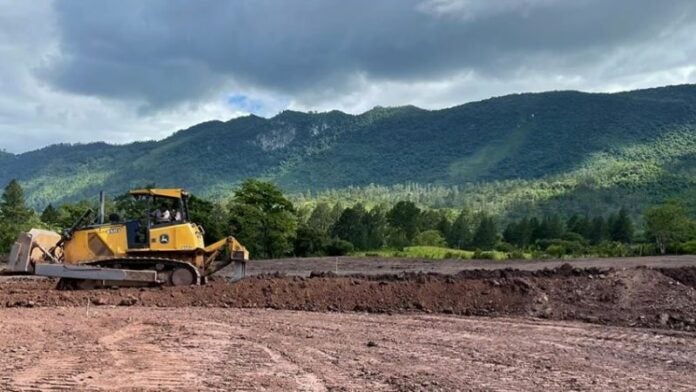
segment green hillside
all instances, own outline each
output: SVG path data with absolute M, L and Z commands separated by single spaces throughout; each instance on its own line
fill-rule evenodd
M 201 195 L 224 197 L 245 177 L 259 177 L 275 181 L 291 193 L 329 198 L 366 199 L 377 202 L 398 198 L 415 199 L 420 203 L 446 207 L 466 205 L 509 212 L 561 208 L 583 211 L 627 205 L 636 209 L 654 201 L 676 196 L 692 201 L 696 187 L 696 85 L 685 85 L 611 94 L 591 94 L 571 91 L 510 95 L 431 112 L 413 107 L 377 108 L 357 116 L 337 112 L 307 113 L 287 111 L 269 119 L 250 116 L 224 122 L 212 121 L 179 131 L 162 141 L 113 146 L 102 143 L 79 145 L 57 145 L 18 155 L 0 154 L 0 182 L 5 183 L 15 176 L 21 180 L 31 203 L 38 207 L 57 201 L 90 197 L 101 188 L 113 193 L 152 182 L 160 186 L 183 186 Z

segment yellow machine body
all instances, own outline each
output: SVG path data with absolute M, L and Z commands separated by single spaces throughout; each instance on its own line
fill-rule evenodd
M 154 227 L 150 229 L 149 242 L 151 251 L 184 251 L 201 250 L 205 248 L 203 233 L 198 226 L 192 223 L 171 225 L 160 227 Z
M 200 268 L 203 257 L 196 257 L 197 254 L 202 255 L 206 253 L 202 230 L 194 223 L 182 223 L 150 227 L 148 235 L 148 247 L 129 248 L 128 244 L 127 227 L 123 224 L 106 225 L 78 230 L 74 233 L 71 239 L 65 242 L 63 251 L 65 264 L 78 264 L 92 262 L 101 258 L 108 258 L 144 255 L 168 257 L 185 260 Z
M 57 277 L 81 281 L 160 283 L 174 285 L 195 284 L 234 262 L 234 279 L 243 277 L 245 273 L 245 264 L 249 259 L 249 251 L 233 237 L 227 237 L 207 246 L 204 241 L 204 232 L 200 226 L 188 220 L 188 193 L 182 189 L 143 189 L 130 192 L 136 199 L 143 198 L 148 201 L 147 212 L 143 218 L 122 222 L 117 214 L 112 223 L 104 223 L 104 204 L 102 196 L 100 217 L 95 224 L 83 224 L 91 214 L 90 210 L 61 236 L 55 233 L 38 230 L 33 230 L 20 236 L 12 251 L 10 264 L 16 272 L 33 272 L 38 275 Z M 174 205 L 174 214 L 158 216 L 152 213 L 153 202 L 160 202 L 160 208 Z
M 96 260 L 100 258 L 127 255 L 128 248 L 125 225 L 109 225 L 83 230 L 76 231 L 71 239 L 65 243 L 63 248 L 64 260 L 65 264 L 78 264 L 82 261 Z

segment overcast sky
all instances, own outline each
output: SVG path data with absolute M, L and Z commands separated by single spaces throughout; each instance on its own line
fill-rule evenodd
M 285 109 L 322 111 L 336 109 L 358 114 L 377 105 L 390 106 L 410 104 L 425 108 L 441 108 L 508 93 L 568 89 L 591 91 L 613 91 L 696 82 L 696 0 L 217 0 L 50 1 L 0 0 L 0 148 L 16 153 L 59 142 L 85 142 L 103 140 L 114 143 L 163 138 L 177 130 L 210 119 L 227 120 L 250 112 L 269 117 Z

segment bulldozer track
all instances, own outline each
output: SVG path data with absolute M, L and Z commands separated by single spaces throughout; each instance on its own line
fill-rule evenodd
M 149 263 L 150 266 L 155 265 L 158 263 L 165 263 L 172 267 L 179 266 L 185 266 L 196 269 L 196 267 L 189 262 L 177 259 L 155 257 L 147 256 L 149 257 L 141 256 L 130 256 L 126 257 L 120 257 L 106 258 L 84 262 L 79 265 L 87 265 L 104 266 L 122 263 L 129 268 L 146 269 L 149 268 L 142 268 Z
M 193 277 L 193 284 L 202 283 L 203 278 L 199 270 L 189 262 L 181 260 L 167 258 L 153 257 L 127 256 L 129 257 L 121 257 L 105 258 L 77 264 L 81 266 L 91 266 L 118 269 L 145 270 L 154 270 L 164 273 L 170 273 L 179 268 L 183 268 L 189 271 Z M 69 289 L 80 288 L 89 279 L 69 279 L 63 278 L 58 282 L 58 287 L 62 289 Z M 159 283 L 166 285 L 173 285 L 168 276 L 167 280 Z M 124 281 L 122 285 L 128 285 L 129 281 Z

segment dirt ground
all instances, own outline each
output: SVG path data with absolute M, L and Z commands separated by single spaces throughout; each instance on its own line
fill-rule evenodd
M 557 268 L 532 271 L 510 269 L 484 270 L 463 270 L 455 274 L 415 273 L 372 275 L 335 275 L 330 272 L 316 272 L 307 277 L 276 274 L 251 276 L 234 284 L 221 277 L 199 287 L 128 288 L 72 291 L 56 291 L 56 280 L 29 278 L 5 278 L 0 285 L 0 308 L 5 307 L 108 306 L 262 308 L 324 312 L 415 313 L 436 313 L 473 316 L 508 317 L 536 317 L 554 320 L 571 320 L 618 326 L 664 328 L 688 331 L 696 331 L 696 267 L 662 268 L 639 267 L 623 269 L 601 268 L 576 268 L 568 263 Z
M 696 341 L 692 334 L 633 328 L 604 327 L 589 324 L 522 319 L 463 317 L 440 315 L 381 315 L 354 313 L 320 313 L 270 310 L 218 309 L 89 308 L 0 309 L 0 389 L 5 390 L 226 390 L 321 391 L 512 390 L 662 390 L 667 391 L 692 390 L 696 382 Z
M 257 261 L 249 263 L 246 274 L 253 275 L 280 272 L 287 275 L 308 276 L 314 271 L 334 272 L 341 275 L 352 274 L 382 274 L 406 272 L 432 272 L 444 274 L 456 274 L 462 270 L 481 269 L 498 269 L 509 268 L 525 270 L 537 270 L 547 268 L 556 268 L 568 262 L 578 268 L 627 268 L 640 266 L 657 267 L 671 267 L 696 266 L 696 255 L 676 256 L 607 258 L 592 258 L 568 260 L 510 260 L 502 261 L 480 260 L 432 260 L 413 258 L 357 257 L 337 257 L 293 258 Z
M 695 390 L 696 381 L 696 257 L 582 260 L 568 264 L 562 261 L 423 261 L 403 259 L 338 259 L 338 276 L 334 258 L 250 262 L 248 278 L 234 284 L 222 276 L 201 287 L 165 288 L 131 288 L 72 291 L 55 291 L 56 280 L 29 277 L 0 277 L 0 390 L 321 390 L 599 390 Z

